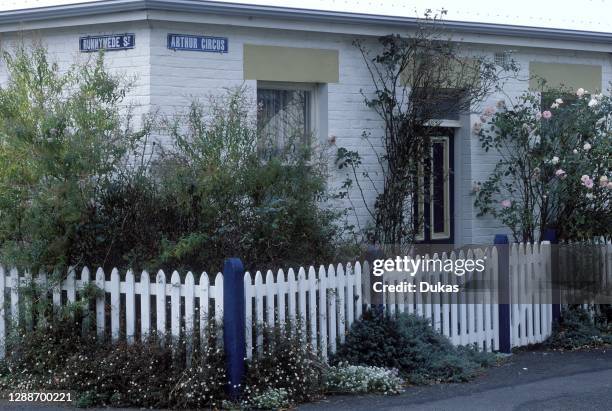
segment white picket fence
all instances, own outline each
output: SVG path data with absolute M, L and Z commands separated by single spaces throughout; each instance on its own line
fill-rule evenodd
M 263 336 L 254 334 L 258 324 L 281 324 L 288 320 L 298 321 L 302 328 L 302 335 L 323 358 L 336 351 L 337 344 L 344 342 L 345 336 L 353 322 L 361 316 L 363 300 L 362 295 L 362 274 L 361 265 L 358 261 L 354 266 L 351 264 L 323 267 L 298 268 L 296 277 L 294 269 L 288 269 L 286 277 L 283 270 L 279 270 L 275 277 L 272 271 L 267 271 L 264 283 L 262 273 L 258 270 L 253 278 L 248 271 L 244 277 L 246 312 L 246 348 L 247 358 L 251 358 L 254 349 L 262 350 Z
M 94 284 L 103 292 L 95 298 L 95 317 L 96 331 L 99 338 L 104 338 L 108 330 L 112 341 L 117 341 L 123 334 L 128 342 L 133 342 L 137 336 L 141 338 L 155 334 L 177 338 L 184 332 L 188 346 L 192 346 L 193 342 L 197 309 L 201 338 L 208 328 L 208 322 L 211 317 L 218 321 L 222 321 L 223 311 L 223 274 L 217 273 L 212 284 L 206 271 L 201 274 L 197 286 L 192 272 L 187 272 L 183 283 L 178 272 L 174 270 L 168 283 L 165 273 L 159 270 L 153 283 L 147 270 L 142 272 L 137 282 L 133 271 L 127 271 L 122 281 L 118 270 L 113 268 L 108 281 L 103 270 L 97 269 Z M 47 274 L 41 273 L 35 279 L 27 272 L 20 276 L 16 269 L 12 269 L 7 277 L 4 268 L 0 266 L 0 358 L 4 358 L 7 326 L 19 320 L 19 310 L 25 308 L 27 315 L 25 319 L 27 329 L 33 327 L 30 318 L 36 314 L 28 307 L 31 303 L 26 296 L 21 296 L 20 290 L 35 280 L 41 289 L 47 289 Z M 62 284 L 50 287 L 53 305 L 57 307 L 76 302 L 77 296 L 90 282 L 90 271 L 86 266 L 77 280 L 75 270 L 70 270 Z M 7 290 L 9 294 L 10 311 L 8 316 L 5 315 L 5 297 Z M 137 304 L 139 308 L 139 318 L 135 317 Z
M 202 340 L 211 320 L 223 322 L 223 274 L 217 273 L 213 278 L 204 271 L 196 284 L 196 277 L 190 272 L 183 277 L 174 270 L 168 283 L 165 272 L 159 271 L 152 282 L 149 273 L 143 271 L 137 280 L 132 270 L 122 274 L 115 268 L 108 277 L 100 268 L 92 282 L 88 268 L 83 268 L 78 279 L 76 271 L 70 270 L 65 280 L 47 293 L 56 307 L 76 301 L 90 281 L 103 291 L 95 300 L 95 321 L 98 336 L 116 341 L 124 337 L 129 342 L 155 333 L 170 336 L 175 339 L 185 335 L 188 347 L 193 347 L 194 337 Z M 333 354 L 344 339 L 352 323 L 361 316 L 364 304 L 370 302 L 371 284 L 369 263 L 356 263 L 273 271 L 244 273 L 246 311 L 246 354 L 249 359 L 256 350 L 261 350 L 263 340 L 259 325 L 281 324 L 290 320 L 299 320 L 303 336 L 324 359 Z M 402 281 L 414 283 L 423 280 L 433 283 L 456 284 L 465 289 L 472 284 L 488 284 L 468 293 L 385 293 L 382 301 L 389 313 L 409 312 L 428 318 L 434 327 L 457 345 L 475 344 L 482 350 L 493 351 L 499 349 L 499 332 L 497 288 L 499 255 L 495 247 L 432 256 L 433 259 L 486 259 L 484 272 L 461 276 L 445 272 L 421 273 L 411 276 L 405 273 L 387 273 L 379 279 L 386 284 L 397 284 Z M 512 244 L 509 250 L 509 275 L 511 299 L 511 345 L 515 347 L 543 341 L 551 334 L 552 317 L 548 282 L 551 270 L 551 249 L 549 244 L 543 243 L 538 245 Z M 28 310 L 29 299 L 19 290 L 33 280 L 42 285 L 47 284 L 47 276 L 41 273 L 34 280 L 29 272 L 20 274 L 15 268 L 7 272 L 0 266 L 0 359 L 5 355 L 6 336 L 12 322 L 18 320 L 20 309 L 26 309 L 25 324 L 32 328 L 32 310 Z M 611 280 L 610 246 L 603 258 L 604 270 Z
M 510 297 L 512 302 L 511 309 L 511 346 L 514 347 L 543 342 L 552 333 L 552 304 L 550 304 L 552 298 L 550 285 L 551 279 L 551 246 L 549 242 L 543 242 L 539 244 L 512 244 L 510 248 Z
M 451 272 L 440 271 L 434 272 L 421 270 L 413 276 L 405 272 L 385 273 L 381 280 L 389 286 L 407 282 L 415 285 L 418 291 L 420 282 L 437 283 L 456 285 L 463 289 L 471 283 L 489 284 L 482 291 L 435 293 L 384 293 L 384 304 L 391 313 L 398 312 L 414 313 L 430 320 L 433 327 L 451 340 L 454 345 L 476 345 L 482 350 L 492 351 L 499 349 L 498 305 L 496 296 L 498 268 L 498 256 L 496 248 L 485 248 L 438 255 L 434 254 L 431 258 L 435 260 L 439 258 L 443 260 L 485 259 L 485 271 L 471 275 L 458 276 Z M 425 255 L 422 259 L 429 259 L 430 255 Z

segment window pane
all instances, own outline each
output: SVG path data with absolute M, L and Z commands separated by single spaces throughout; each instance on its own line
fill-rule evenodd
M 271 143 L 275 148 L 281 148 L 290 142 L 298 142 L 307 143 L 311 130 L 311 126 L 310 121 L 311 117 L 310 108 L 311 92 L 306 90 L 285 90 L 261 88 L 257 91 L 259 108 L 258 115 L 258 123 L 260 130 L 262 136 L 267 143 Z
M 432 142 L 432 198 L 432 220 L 433 232 L 442 234 L 446 232 L 446 222 L 445 220 L 446 214 L 445 210 L 448 205 L 446 195 L 447 171 L 445 165 L 445 142 Z
M 447 89 L 436 89 L 414 88 L 411 93 L 410 98 L 414 99 L 417 110 L 421 110 L 419 114 L 428 117 L 429 119 L 446 120 L 459 120 L 461 111 L 465 109 L 465 103 L 462 103 L 464 97 L 461 90 Z

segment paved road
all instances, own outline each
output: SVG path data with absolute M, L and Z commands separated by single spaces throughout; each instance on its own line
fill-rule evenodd
M 525 352 L 513 355 L 502 366 L 493 368 L 472 382 L 464 384 L 444 384 L 422 387 L 411 387 L 399 396 L 338 396 L 316 403 L 300 406 L 299 411 L 328 411 L 345 410 L 358 411 L 451 410 L 455 411 L 500 410 L 525 410 L 529 411 L 554 410 L 594 410 L 601 411 L 612 410 L 612 349 L 586 352 L 563 353 L 559 352 Z M 0 410 L 21 410 L 66 411 L 73 407 L 50 404 L 34 404 L 10 403 L 0 400 Z
M 466 384 L 445 384 L 423 387 L 411 387 L 399 396 L 389 396 L 333 397 L 324 401 L 299 407 L 300 411 L 318 411 L 345 410 L 358 411 L 451 410 L 455 411 L 468 410 L 539 410 L 612 410 L 612 349 L 583 352 L 564 353 L 560 352 L 524 352 L 511 356 L 504 365 L 491 369 L 474 381 Z

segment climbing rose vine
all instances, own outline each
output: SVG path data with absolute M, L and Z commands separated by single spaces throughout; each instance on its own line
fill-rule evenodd
M 611 172 L 612 154 L 612 101 L 608 95 L 590 93 L 582 88 L 570 93 L 566 90 L 550 91 L 542 95 L 530 92 L 522 95 L 512 107 L 507 109 L 505 102 L 497 105 L 497 109 L 486 108 L 479 123 L 474 124 L 473 131 L 485 150 L 494 152 L 500 157 L 488 179 L 474 183 L 475 204 L 480 216 L 489 215 L 501 220 L 512 232 L 517 241 L 538 241 L 546 228 L 555 228 L 562 239 L 580 239 L 598 236 L 610 237 L 612 233 L 612 177 Z M 544 106 L 543 101 L 552 101 Z

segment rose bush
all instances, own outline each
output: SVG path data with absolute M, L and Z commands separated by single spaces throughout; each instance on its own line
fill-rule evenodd
M 530 92 L 522 95 L 511 109 L 504 109 L 505 105 L 498 105 L 498 111 L 483 113 L 482 124 L 475 125 L 474 130 L 486 152 L 492 150 L 498 154 L 499 159 L 488 179 L 474 185 L 475 203 L 480 215 L 492 215 L 509 227 L 517 241 L 538 241 L 546 228 L 556 228 L 560 239 L 579 239 L 600 236 L 610 237 L 612 230 L 612 210 L 609 205 L 612 198 L 611 169 L 612 137 L 612 102 L 609 96 L 601 94 L 590 94 L 582 88 L 569 96 L 566 90 L 550 91 L 541 99 L 546 101 L 548 96 L 553 96 L 552 104 L 543 107 L 538 93 Z

